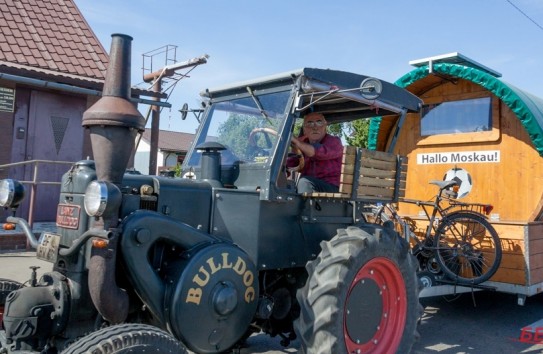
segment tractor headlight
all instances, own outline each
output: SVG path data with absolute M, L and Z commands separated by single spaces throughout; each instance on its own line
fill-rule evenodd
M 15 180 L 11 179 L 0 180 L 0 207 L 12 208 L 17 207 L 23 199 L 25 193 L 24 186 L 19 182 Z
M 117 212 L 121 199 L 121 193 L 118 187 L 109 182 L 99 181 L 93 181 L 87 187 L 84 198 L 84 206 L 88 215 L 98 217 L 113 212 Z

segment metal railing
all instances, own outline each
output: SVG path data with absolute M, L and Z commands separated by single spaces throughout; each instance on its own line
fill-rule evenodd
M 17 162 L 8 164 L 0 165 L 0 171 L 11 168 L 21 166 L 25 166 L 30 165 L 32 168 L 32 180 L 18 180 L 23 184 L 30 185 L 29 208 L 29 213 L 27 221 L 30 226 L 33 227 L 34 211 L 34 206 L 36 198 L 37 190 L 38 185 L 59 185 L 62 183 L 59 181 L 39 181 L 39 170 L 40 164 L 65 165 L 73 165 L 74 162 L 63 161 L 41 160 L 29 160 L 27 161 Z M 26 176 L 26 170 L 25 173 Z

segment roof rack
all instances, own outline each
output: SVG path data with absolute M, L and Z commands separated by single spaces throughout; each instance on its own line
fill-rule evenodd
M 416 67 L 419 67 L 427 65 L 429 66 L 429 72 L 432 73 L 433 69 L 433 64 L 441 63 L 445 63 L 462 65 L 478 69 L 496 77 L 501 77 L 502 74 L 479 63 L 474 60 L 463 55 L 457 52 L 445 54 L 409 61 L 409 64 Z

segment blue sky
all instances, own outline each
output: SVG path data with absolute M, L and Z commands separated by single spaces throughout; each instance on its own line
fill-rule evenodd
M 203 89 L 305 67 L 327 68 L 354 72 L 393 82 L 413 69 L 409 61 L 456 51 L 502 74 L 503 80 L 539 97 L 543 95 L 543 0 L 355 0 L 341 1 L 295 0 L 256 1 L 242 0 L 201 0 L 197 1 L 171 0 L 74 0 L 106 50 L 110 51 L 111 33 L 123 33 L 132 36 L 132 84 L 142 83 L 142 54 L 166 45 L 177 46 L 176 55 L 178 62 L 206 54 L 210 56 L 208 63 L 197 68 L 176 86 L 170 97 L 171 109 L 162 109 L 160 129 L 195 132 L 197 122 L 192 115 L 182 122 L 178 111 L 185 102 L 196 109 L 199 104 L 199 94 Z M 156 62 L 163 62 L 164 58 L 156 57 Z M 517 6 L 524 14 L 510 4 Z

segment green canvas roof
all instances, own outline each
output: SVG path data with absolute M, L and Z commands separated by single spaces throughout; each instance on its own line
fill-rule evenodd
M 543 154 L 543 99 L 539 98 L 503 81 L 492 75 L 479 69 L 462 65 L 446 63 L 439 63 L 432 66 L 432 72 L 447 75 L 467 80 L 483 87 L 499 98 L 513 111 L 528 133 L 532 142 L 541 157 Z M 405 89 L 412 84 L 430 75 L 428 65 L 424 65 L 408 73 L 396 81 L 395 84 Z M 381 117 L 371 119 L 370 126 L 368 147 L 375 150 L 377 146 L 377 138 L 380 127 Z

